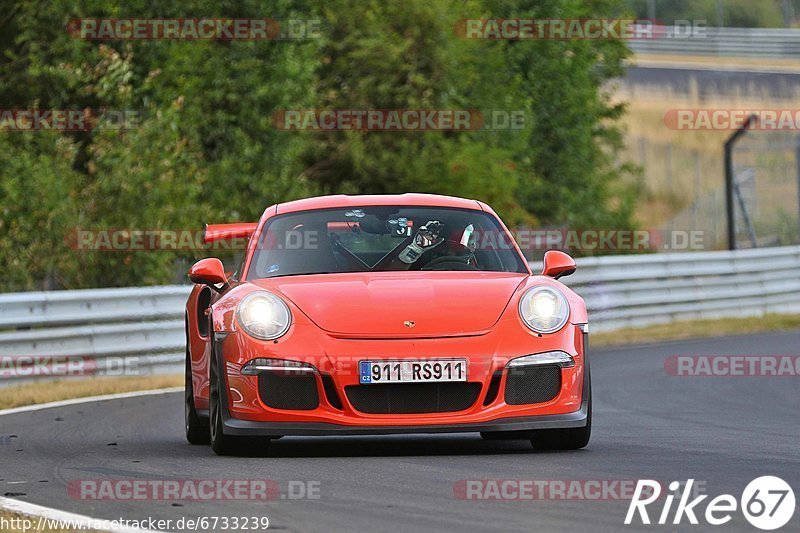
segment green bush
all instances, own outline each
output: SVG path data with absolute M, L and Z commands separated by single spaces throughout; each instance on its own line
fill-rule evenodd
M 462 39 L 453 32 L 458 19 L 485 17 L 583 17 L 616 15 L 622 9 L 621 0 L 410 0 L 400 3 L 375 0 L 277 1 L 192 0 L 180 3 L 137 0 L 121 4 L 107 0 L 79 2 L 12 1 L 0 22 L 0 93 L 4 109 L 134 110 L 138 121 L 130 128 L 100 127 L 88 132 L 0 132 L 0 174 L 3 208 L 0 217 L 0 265 L 7 273 L 4 291 L 156 284 L 177 281 L 181 267 L 207 253 L 200 251 L 118 252 L 77 251 L 68 244 L 75 228 L 201 229 L 205 222 L 255 221 L 267 205 L 314 194 L 428 192 L 479 198 L 491 203 L 509 223 L 630 228 L 631 193 L 621 189 L 619 176 L 634 170 L 619 159 L 621 143 L 616 121 L 624 109 L 610 104 L 601 90 L 605 81 L 622 73 L 622 62 L 629 53 L 622 41 L 483 41 Z M 321 38 L 289 41 L 84 41 L 68 35 L 66 24 L 73 18 L 128 17 L 157 18 L 200 17 L 319 19 Z M 274 128 L 273 112 L 290 109 L 469 109 L 522 113 L 521 128 L 459 132 L 296 132 Z

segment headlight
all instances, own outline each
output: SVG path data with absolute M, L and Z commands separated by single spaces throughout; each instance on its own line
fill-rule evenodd
M 519 313 L 524 323 L 532 330 L 539 333 L 552 333 L 561 329 L 567 322 L 569 315 L 569 305 L 564 295 L 556 289 L 548 286 L 538 286 L 530 289 L 522 296 L 519 306 Z
M 278 297 L 268 292 L 255 292 L 244 297 L 238 305 L 236 313 L 238 322 L 245 332 L 256 338 L 266 340 L 274 340 L 284 335 L 291 325 L 291 314 L 286 304 Z

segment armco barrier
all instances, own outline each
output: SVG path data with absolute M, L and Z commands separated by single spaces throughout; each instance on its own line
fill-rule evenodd
M 688 30 L 681 28 L 676 31 L 675 27 L 665 26 L 662 32 L 657 33 L 658 38 L 627 41 L 633 52 L 640 54 L 708 55 L 713 56 L 753 57 L 762 58 L 766 57 L 796 59 L 800 56 L 800 29 L 756 28 L 724 28 L 708 27 L 703 34 L 683 37 Z
M 137 372 L 146 373 L 181 372 L 185 343 L 183 310 L 190 290 L 189 286 L 165 286 L 159 287 L 78 290 L 0 294 L 0 356 L 16 355 L 67 358 L 90 358 L 125 357 L 134 362 Z
M 562 280 L 585 298 L 589 307 L 590 331 L 604 331 L 691 319 L 759 315 L 771 312 L 800 313 L 800 246 L 752 250 L 597 257 L 579 259 L 577 273 Z M 159 287 L 0 294 L 0 355 L 34 355 L 76 357 L 135 357 L 141 372 L 179 372 L 182 367 L 185 340 L 183 310 L 189 286 Z
M 683 320 L 800 312 L 800 246 L 750 250 L 598 257 L 579 259 L 577 273 L 562 280 L 587 301 L 591 331 L 605 331 L 629 327 L 637 327 Z

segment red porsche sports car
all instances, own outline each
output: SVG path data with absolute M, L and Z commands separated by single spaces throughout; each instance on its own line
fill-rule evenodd
M 258 223 L 208 225 L 205 240 L 249 238 L 241 267 L 227 276 L 219 259 L 205 258 L 190 268 L 189 276 L 195 284 L 186 307 L 186 434 L 190 444 L 210 443 L 216 453 L 229 454 L 285 436 L 458 432 L 479 432 L 486 438 L 528 439 L 539 449 L 577 449 L 588 445 L 591 428 L 591 388 L 586 346 L 588 328 L 585 301 L 556 279 L 575 272 L 575 262 L 563 252 L 548 251 L 541 276 L 533 274 L 509 231 L 490 207 L 479 201 L 424 194 L 319 197 L 269 206 Z

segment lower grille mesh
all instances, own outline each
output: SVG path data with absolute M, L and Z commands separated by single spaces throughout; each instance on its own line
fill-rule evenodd
M 348 399 L 354 408 L 361 412 L 369 414 L 405 414 L 451 412 L 461 411 L 470 408 L 476 401 L 481 389 L 481 383 L 463 382 L 446 382 L 442 383 L 415 383 L 360 385 L 346 386 L 345 391 Z
M 505 403 L 512 405 L 533 404 L 551 401 L 558 395 L 561 388 L 561 368 L 557 365 L 533 365 L 529 366 L 513 367 L 508 369 L 505 391 Z

